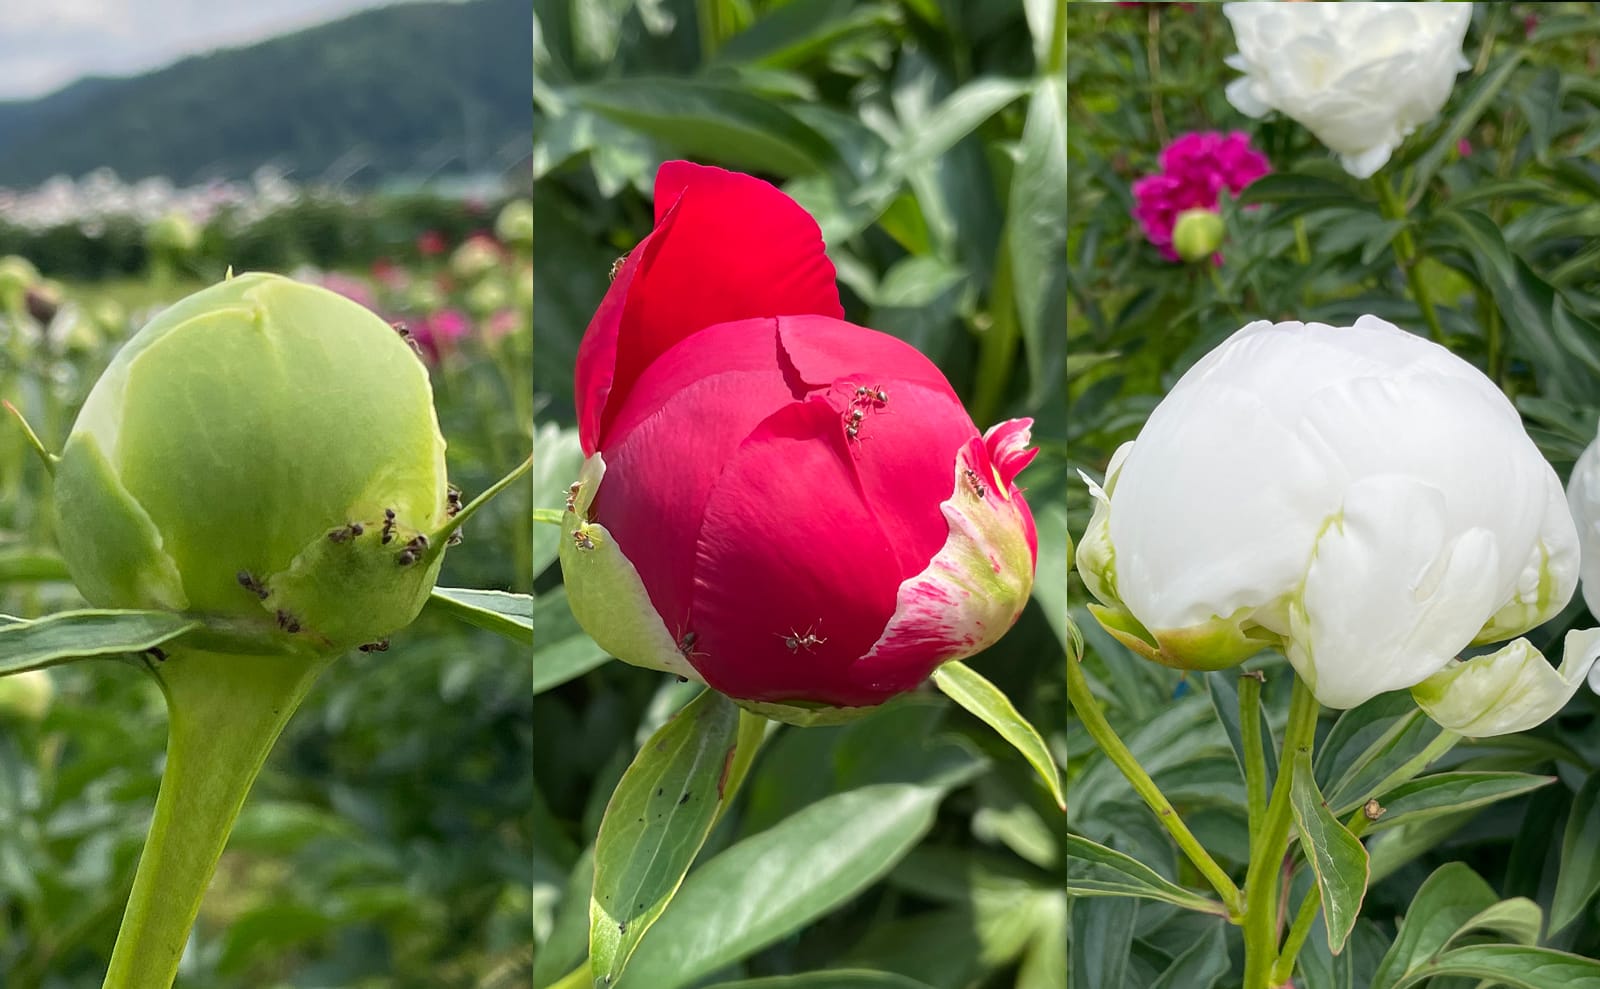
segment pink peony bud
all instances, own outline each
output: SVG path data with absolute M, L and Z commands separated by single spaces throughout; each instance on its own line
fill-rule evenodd
M 1272 170 L 1268 159 L 1252 147 L 1246 133 L 1193 132 L 1179 137 L 1161 152 L 1159 173 L 1134 181 L 1131 189 L 1136 203 L 1133 214 L 1150 240 L 1167 260 L 1181 260 L 1173 246 L 1173 231 L 1180 215 L 1191 209 L 1217 210 L 1223 188 L 1236 195 L 1251 183 Z
M 580 345 L 575 386 L 580 437 L 587 461 L 566 520 L 562 564 L 574 615 L 604 648 L 625 661 L 699 679 L 768 716 L 801 721 L 839 718 L 919 685 L 941 662 L 974 654 L 998 639 L 1018 617 L 1031 587 L 1037 549 L 1033 521 L 1013 479 L 1030 460 L 1027 419 L 1003 423 L 981 436 L 938 367 L 903 340 L 847 323 L 816 222 L 769 183 L 745 175 L 673 161 L 658 171 L 655 189 L 656 228 L 622 262 Z

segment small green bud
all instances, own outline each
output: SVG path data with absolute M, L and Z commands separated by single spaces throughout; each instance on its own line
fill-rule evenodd
M 1221 217 L 1213 210 L 1199 208 L 1183 211 L 1176 220 L 1173 233 L 1173 249 L 1187 262 L 1194 263 L 1208 260 L 1220 247 L 1224 238 L 1225 228 Z
M 35 669 L 0 677 L 0 719 L 12 719 L 35 722 L 43 718 L 52 704 L 55 692 L 50 673 L 43 669 Z
M 531 249 L 534 237 L 534 221 L 532 203 L 525 199 L 517 199 L 511 201 L 504 206 L 496 219 L 495 232 L 500 241 L 526 252 Z
M 472 314 L 481 318 L 507 307 L 510 301 L 510 295 L 504 282 L 497 278 L 485 278 L 472 287 L 465 296 L 466 307 Z
M 503 263 L 502 251 L 492 238 L 479 234 L 470 238 L 458 247 L 452 255 L 450 261 L 451 272 L 465 284 L 474 283 L 499 267 Z
M 13 310 L 20 306 L 28 290 L 39 282 L 40 274 L 36 267 L 27 259 L 17 255 L 0 257 L 0 309 Z
M 145 240 L 148 247 L 153 250 L 182 255 L 192 252 L 199 246 L 200 230 L 192 220 L 180 213 L 171 212 L 152 222 L 146 229 Z
M 196 645 L 224 652 L 330 654 L 376 640 L 410 623 L 424 604 L 442 561 L 442 539 L 430 539 L 447 520 L 448 499 L 444 453 L 426 370 L 398 333 L 369 310 L 328 290 L 272 275 L 247 273 L 200 291 L 162 312 L 121 349 L 86 399 L 57 466 L 55 496 L 63 556 L 82 594 L 99 607 L 158 609 L 197 614 L 208 623 Z

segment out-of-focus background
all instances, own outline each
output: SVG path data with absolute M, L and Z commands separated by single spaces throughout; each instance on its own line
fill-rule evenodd
M 47 446 L 58 450 L 87 391 L 119 345 L 161 307 L 234 271 L 272 270 L 329 286 L 410 327 L 430 366 L 453 479 L 471 497 L 526 457 L 531 441 L 530 13 L 526 0 L 382 3 L 377 0 L 281 0 L 267 5 L 196 0 L 77 0 L 0 9 L 0 396 L 23 409 Z M 529 966 L 531 697 L 526 647 L 427 613 L 386 652 L 342 659 L 296 716 L 256 785 L 202 911 L 178 984 L 193 987 L 427 987 L 525 985 Z M 99 986 L 156 793 L 165 739 L 165 710 L 154 685 L 128 664 L 98 661 L 59 667 L 36 679 L 0 679 L 0 988 Z M 0 423 L 0 613 L 28 617 L 83 605 L 55 552 L 49 481 L 7 416 Z M 530 591 L 529 494 L 511 490 L 467 527 L 466 542 L 448 555 L 441 584 Z

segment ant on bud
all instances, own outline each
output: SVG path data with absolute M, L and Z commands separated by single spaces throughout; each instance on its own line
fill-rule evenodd
M 244 588 L 257 596 L 260 600 L 265 600 L 269 595 L 268 589 L 258 580 L 247 571 L 240 570 L 237 575 L 237 581 Z
M 988 491 L 987 486 L 981 481 L 978 474 L 970 468 L 963 468 L 964 477 L 969 487 L 978 498 L 986 498 Z
M 301 631 L 301 627 L 297 619 L 285 611 L 281 609 L 277 611 L 276 616 L 278 626 L 286 632 L 292 634 L 297 633 Z
M 381 532 L 381 543 L 385 545 L 391 542 L 396 520 L 396 516 L 393 509 L 385 509 L 384 514 L 385 520 Z
M 450 485 L 447 491 L 447 497 L 445 513 L 447 517 L 453 517 L 461 511 L 462 507 L 462 493 L 460 488 Z
M 613 261 L 610 267 L 609 274 L 609 280 L 614 282 L 628 258 L 628 254 L 625 253 Z
M 577 549 L 588 551 L 595 549 L 595 544 L 593 540 L 587 533 L 580 529 L 576 529 L 571 533 Z
M 693 648 L 697 640 L 697 633 L 691 632 L 686 632 L 679 640 L 677 644 L 678 651 L 687 659 L 691 659 L 696 656 L 702 656 L 706 654 Z
M 447 538 L 446 547 L 451 547 L 459 545 L 463 542 L 462 530 L 458 528 Z
M 359 523 L 349 523 L 344 526 L 330 531 L 327 535 L 331 542 L 342 543 L 354 539 L 364 533 L 364 527 Z
M 407 543 L 396 559 L 397 565 L 403 567 L 408 566 L 416 562 L 427 548 L 428 542 L 426 535 L 419 534 Z
M 393 321 L 390 325 L 419 358 L 423 357 L 423 352 L 420 345 L 411 333 L 407 324 L 401 321 Z
M 366 653 L 379 652 L 384 652 L 388 650 L 390 644 L 388 639 L 381 639 L 374 642 L 363 644 L 358 647 L 359 651 Z
M 803 648 L 809 653 L 813 647 L 826 643 L 827 639 L 819 637 L 814 634 L 814 626 L 810 626 L 804 634 L 797 633 L 792 630 L 787 636 L 780 633 L 774 633 L 777 637 L 783 640 L 785 645 L 793 655 Z
M 149 656 L 158 662 L 163 662 L 168 658 L 168 654 L 159 647 L 152 647 L 144 650 L 145 654 Z
M 576 512 L 576 501 L 581 491 L 582 485 L 582 481 L 571 483 L 566 496 L 565 507 L 566 512 Z

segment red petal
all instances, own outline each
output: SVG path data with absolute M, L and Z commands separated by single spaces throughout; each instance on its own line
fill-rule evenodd
M 864 682 L 854 663 L 877 640 L 894 609 L 899 579 L 894 553 L 860 495 L 835 410 L 819 397 L 783 408 L 752 433 L 719 479 L 706 507 L 697 551 L 694 614 L 695 648 L 705 654 L 690 659 L 712 687 L 742 699 L 773 701 L 801 699 L 850 706 L 877 704 L 891 694 Z
M 1030 449 L 1032 418 L 1006 420 L 993 426 L 982 435 L 990 458 L 1003 482 L 1009 487 L 1017 475 L 1034 459 L 1038 452 L 1036 448 Z
M 661 225 L 671 222 L 671 236 L 659 236 L 628 288 L 620 320 L 613 393 L 625 393 L 656 358 L 684 338 L 711 325 L 756 317 L 814 313 L 838 317 L 843 315 L 832 265 L 827 258 L 817 223 L 797 203 L 770 184 L 747 175 L 675 161 L 664 166 L 658 174 L 656 206 Z

